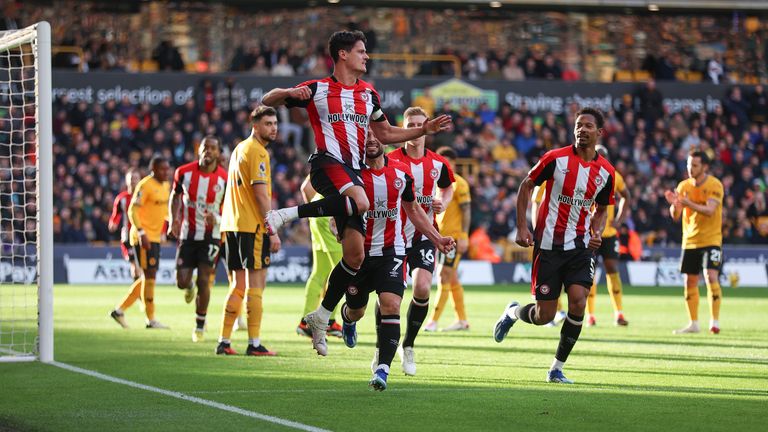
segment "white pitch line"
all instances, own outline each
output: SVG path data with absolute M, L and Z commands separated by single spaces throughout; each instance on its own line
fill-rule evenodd
M 181 393 L 130 381 L 86 369 L 81 368 L 64 363 L 56 362 L 50 364 L 66 370 L 82 374 L 106 381 L 160 394 L 167 396 L 237 414 L 300 430 L 311 432 L 331 432 L 328 430 L 292 421 L 247 410 L 233 406 Z

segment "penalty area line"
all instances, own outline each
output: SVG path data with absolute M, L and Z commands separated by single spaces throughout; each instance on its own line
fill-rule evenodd
M 233 413 L 300 430 L 311 432 L 330 432 L 328 430 L 292 421 L 256 412 L 243 409 L 238 407 L 217 402 L 181 393 L 122 379 L 87 369 L 80 368 L 69 364 L 57 362 L 52 362 L 51 365 L 73 372 L 85 375 L 106 381 L 131 387 L 142 390 L 160 394 L 182 400 Z

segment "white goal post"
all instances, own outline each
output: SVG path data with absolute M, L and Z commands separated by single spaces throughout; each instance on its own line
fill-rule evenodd
M 43 362 L 53 362 L 53 236 L 52 99 L 51 54 L 51 29 L 49 23 L 41 22 L 23 29 L 0 31 L 0 361 L 26 361 L 38 359 Z

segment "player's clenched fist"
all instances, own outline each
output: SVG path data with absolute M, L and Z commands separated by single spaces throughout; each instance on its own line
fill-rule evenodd
M 530 231 L 527 227 L 519 227 L 517 233 L 515 242 L 519 245 L 523 247 L 528 247 L 533 245 L 533 240 L 532 235 Z
M 311 96 L 311 89 L 307 86 L 302 86 L 289 90 L 289 97 L 300 100 L 308 100 Z

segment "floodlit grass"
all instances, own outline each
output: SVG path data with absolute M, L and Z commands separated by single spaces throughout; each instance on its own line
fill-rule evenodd
M 280 355 L 273 358 L 220 357 L 213 354 L 226 288 L 214 288 L 206 342 L 195 344 L 190 341 L 195 313 L 175 288 L 159 287 L 156 296 L 158 319 L 172 328 L 168 331 L 143 329 L 143 315 L 136 305 L 126 313 L 131 329 L 122 331 L 108 316 L 109 310 L 121 299 L 128 287 L 57 286 L 55 292 L 56 360 L 109 375 L 333 431 L 564 430 L 761 430 L 768 403 L 768 289 L 725 289 L 721 316 L 722 333 L 675 336 L 670 331 L 687 323 L 681 288 L 625 288 L 624 304 L 629 328 L 615 328 L 605 287 L 599 287 L 597 326 L 584 329 L 564 371 L 577 384 L 569 386 L 543 382 L 558 342 L 559 330 L 518 323 L 503 343 L 494 343 L 490 330 L 510 298 L 525 302 L 530 298 L 528 286 L 468 287 L 466 297 L 471 327 L 469 332 L 422 334 L 416 340 L 417 377 L 404 377 L 396 356 L 387 392 L 379 393 L 367 389 L 374 336 L 372 313 L 359 324 L 359 346 L 350 351 L 338 338 L 329 341 L 329 357 L 317 357 L 308 339 L 295 334 L 303 303 L 303 287 L 273 286 L 266 291 L 262 342 Z M 290 430 L 284 426 L 97 379 L 45 364 L 0 364 L 0 430 L 236 430 Z M 237 332 L 232 346 L 241 353 L 245 352 L 246 334 Z M 703 295 L 700 313 L 705 327 L 708 320 L 707 304 Z M 453 321 L 450 303 L 440 325 L 446 326 Z

